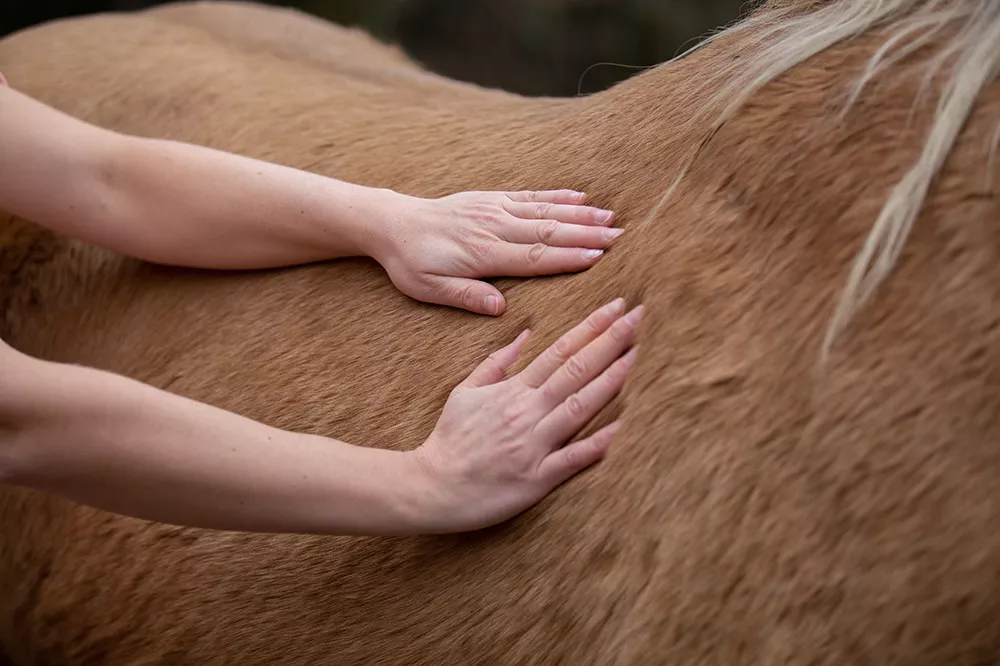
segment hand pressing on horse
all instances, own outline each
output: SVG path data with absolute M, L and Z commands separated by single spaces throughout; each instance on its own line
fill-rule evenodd
M 0 84 L 0 208 L 75 238 L 150 262 L 219 270 L 273 268 L 351 256 L 370 256 L 380 263 L 399 290 L 416 299 L 495 316 L 505 310 L 503 294 L 480 278 L 502 276 L 529 276 L 581 271 L 593 266 L 622 230 L 610 227 L 612 212 L 585 205 L 585 195 L 574 191 L 464 192 L 429 200 L 382 188 L 366 186 L 189 143 L 126 135 L 76 119 Z
M 612 426 L 567 448 L 561 446 L 618 392 L 633 357 L 630 349 L 640 309 L 622 318 L 622 302 L 614 302 L 572 331 L 518 375 L 503 379 L 525 343 L 524 336 L 491 357 L 454 391 L 432 436 L 414 453 L 355 446 L 315 434 L 293 433 L 102 370 L 34 359 L 0 343 L 0 481 L 52 492 L 103 509 L 146 519 L 221 529 L 366 534 L 460 531 L 496 523 L 529 507 L 564 480 L 600 458 L 616 428 Z M 477 278 L 500 275 L 526 276 L 582 270 L 594 264 L 618 232 L 607 227 L 611 213 L 582 205 L 584 196 L 573 192 L 468 192 L 430 200 L 348 183 L 324 176 L 181 142 L 123 135 L 74 119 L 0 83 L 0 208 L 75 238 L 148 261 L 212 269 L 263 269 L 366 253 L 381 262 L 398 288 L 416 298 L 495 315 L 505 309 L 502 294 Z
M 97 508 L 149 520 L 214 529 L 359 535 L 434 534 L 472 530 L 496 524 L 523 512 L 567 479 L 602 458 L 617 428 L 615 423 L 580 441 L 566 443 L 619 392 L 634 358 L 634 342 L 642 306 L 623 316 L 624 303 L 618 300 L 597 311 L 533 360 L 522 372 L 504 378 L 525 345 L 527 334 L 487 358 L 452 392 L 433 431 L 422 445 L 407 452 L 354 445 L 324 436 L 287 431 L 102 370 L 32 358 L 0 343 L 0 481 L 53 493 Z
M 459 308 L 486 315 L 499 315 L 505 310 L 505 300 L 500 291 L 479 278 L 499 276 L 523 277 L 582 271 L 594 265 L 623 230 L 609 226 L 614 214 L 610 211 L 584 205 L 586 194 L 570 190 L 549 191 L 483 192 L 463 192 L 436 199 L 425 199 L 398 195 L 368 251 L 386 270 L 390 278 L 400 291 L 418 300 Z
M 559 339 L 518 374 L 505 378 L 506 371 L 515 363 L 527 339 L 528 331 L 484 361 L 453 391 L 431 436 L 414 452 L 426 479 L 431 508 L 423 532 L 453 532 L 478 529 L 504 521 L 532 506 L 560 484 L 603 457 L 618 427 L 617 421 L 579 441 L 563 445 L 619 392 L 635 357 L 634 340 L 642 312 L 642 305 L 623 315 L 624 302 L 619 299 L 603 307 Z

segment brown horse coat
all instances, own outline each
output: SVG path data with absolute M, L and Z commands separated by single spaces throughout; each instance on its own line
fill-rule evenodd
M 568 483 L 520 518 L 482 533 L 440 538 L 359 539 L 207 532 L 126 519 L 20 489 L 0 489 L 0 639 L 17 664 L 982 664 L 1000 661 L 1000 181 L 986 166 L 1000 107 L 1000 86 L 986 87 L 937 181 L 892 275 L 836 341 L 827 365 L 820 365 L 820 345 L 852 263 L 892 187 L 916 160 L 933 117 L 933 103 L 914 104 L 931 47 L 898 62 L 840 119 L 837 103 L 893 29 L 891 23 L 829 48 L 762 87 L 706 145 L 664 207 L 646 219 L 712 124 L 711 99 L 728 69 L 756 56 L 753 32 L 724 34 L 706 47 L 591 97 L 532 100 L 443 80 L 362 35 L 282 11 L 234 5 L 181 6 L 134 15 L 104 15 L 52 23 L 0 40 L 0 68 L 16 88 L 77 116 L 120 131 L 196 142 L 364 183 L 430 196 L 468 189 L 578 188 L 617 212 L 627 232 L 607 257 L 586 274 L 500 282 L 509 310 L 499 321 L 415 302 L 396 292 L 377 265 L 360 259 L 257 273 L 216 274 L 149 266 L 53 235 L 0 213 L 0 338 L 34 356 L 107 368 L 274 425 L 378 447 L 414 447 L 428 434 L 450 389 L 487 353 L 530 324 L 537 332 L 532 355 L 598 304 L 620 294 L 647 306 L 636 367 L 623 394 L 585 432 L 620 414 L 625 424 L 607 460 Z

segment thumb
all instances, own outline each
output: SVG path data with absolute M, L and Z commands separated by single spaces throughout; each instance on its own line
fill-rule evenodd
M 502 314 L 505 308 L 505 300 L 502 294 L 493 286 L 483 281 L 461 278 L 435 276 L 433 280 L 428 281 L 428 293 L 424 299 L 430 302 L 458 308 L 485 315 L 496 316 Z

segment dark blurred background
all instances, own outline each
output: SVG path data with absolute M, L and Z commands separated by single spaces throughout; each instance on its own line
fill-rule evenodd
M 270 0 L 271 4 L 291 6 L 340 23 L 361 26 L 385 40 L 400 44 L 407 52 L 430 69 L 455 78 L 531 95 L 573 95 L 601 90 L 631 75 L 640 67 L 664 62 L 739 16 L 747 0 Z M 104 11 L 134 10 L 160 3 L 156 0 L 0 0 L 0 35 L 55 18 Z M 632 67 L 614 66 L 600 63 L 615 63 Z

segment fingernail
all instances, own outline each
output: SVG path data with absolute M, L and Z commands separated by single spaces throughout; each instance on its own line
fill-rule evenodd
M 615 299 L 605 307 L 606 312 L 610 314 L 620 312 L 623 308 L 625 302 L 624 299 L 619 297 Z
M 603 250 L 587 250 L 582 253 L 583 258 L 589 260 L 599 257 L 603 254 Z
M 621 235 L 625 230 L 621 228 L 607 228 L 603 233 L 603 238 L 607 240 L 613 240 Z
M 626 320 L 630 325 L 634 326 L 638 324 L 642 317 L 644 308 L 641 304 L 635 308 L 626 316 Z
M 585 194 L 587 193 L 577 191 L 574 195 L 574 198 L 579 201 L 585 199 L 587 195 Z
M 601 224 L 606 224 L 610 223 L 614 213 L 608 210 L 602 210 L 597 213 L 597 217 Z
M 492 295 L 487 295 L 484 299 L 484 305 L 486 312 L 492 315 L 496 315 L 499 314 L 499 300 L 496 296 L 491 294 Z
M 526 339 L 531 333 L 530 329 L 526 329 L 515 339 L 514 343 L 516 344 L 520 343 Z

